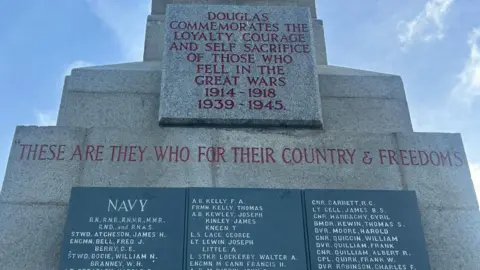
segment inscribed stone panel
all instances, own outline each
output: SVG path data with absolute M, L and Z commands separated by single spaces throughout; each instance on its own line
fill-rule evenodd
M 309 8 L 283 7 L 263 7 L 209 5 L 169 5 L 167 11 L 165 27 L 164 65 L 159 114 L 161 124 L 208 124 L 233 125 L 309 126 L 322 127 L 322 120 L 313 39 L 313 31 Z

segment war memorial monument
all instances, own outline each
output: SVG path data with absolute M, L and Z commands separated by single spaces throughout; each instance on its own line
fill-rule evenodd
M 192 1 L 153 0 L 147 23 L 143 61 L 75 69 L 66 77 L 56 127 L 18 126 L 14 135 L 0 202 L 0 270 L 282 270 L 353 269 L 428 270 L 480 269 L 480 214 L 460 134 L 414 132 L 401 76 L 328 65 L 322 20 L 316 18 L 315 0 L 214 0 Z

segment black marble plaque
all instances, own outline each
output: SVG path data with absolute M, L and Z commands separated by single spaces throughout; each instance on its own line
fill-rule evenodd
M 157 188 L 74 188 L 72 189 L 59 270 L 104 270 L 108 269 L 153 270 L 178 270 L 183 268 L 184 241 L 185 229 L 185 202 L 186 190 L 171 188 L 167 189 Z
M 206 270 L 213 269 L 217 270 L 230 269 L 242 270 L 249 269 L 271 269 L 294 270 L 307 269 L 301 190 L 249 189 L 197 188 L 189 190 L 188 201 L 188 228 L 187 259 L 186 270 Z
M 425 244 L 422 226 L 415 193 L 410 191 L 376 191 L 354 190 L 306 190 L 304 193 L 310 258 L 311 270 L 320 269 L 383 269 L 406 270 L 421 270 L 430 269 Z
M 71 196 L 60 262 L 59 270 L 155 270 L 268 270 L 365 269 L 414 270 L 426 270 L 430 269 L 416 196 L 413 191 L 327 190 L 211 188 L 73 188 Z

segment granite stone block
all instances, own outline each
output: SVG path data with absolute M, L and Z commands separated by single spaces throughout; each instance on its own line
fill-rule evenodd
M 357 97 L 380 98 L 388 98 L 406 100 L 405 91 L 401 77 L 396 75 L 392 75 L 352 69 L 330 66 L 318 66 L 319 74 L 318 78 L 322 97 Z
M 316 11 L 316 5 L 315 0 L 297 0 L 297 6 L 302 7 L 307 7 L 311 10 L 310 11 L 312 18 L 317 18 Z
M 236 4 L 236 0 L 195 0 L 197 1 L 192 1 L 192 4 L 203 5 L 234 5 Z
M 218 187 L 290 188 L 310 188 L 381 189 L 394 190 L 402 188 L 400 171 L 397 167 L 385 166 L 375 163 L 367 165 L 362 161 L 364 151 L 370 151 L 372 156 L 379 147 L 394 149 L 395 145 L 394 136 L 386 134 L 364 134 L 360 136 L 345 132 L 318 132 L 310 131 L 282 132 L 266 131 L 262 132 L 250 131 L 221 130 L 219 134 L 219 144 L 228 149 L 226 157 L 227 162 L 217 164 L 214 170 L 215 182 Z M 263 148 L 263 162 L 254 162 L 252 152 L 247 156 L 247 148 L 255 148 Z M 326 161 L 321 158 L 312 158 L 311 148 L 326 152 Z M 346 158 L 341 160 L 336 153 L 341 153 L 336 149 L 340 149 Z M 267 148 L 271 148 L 273 158 L 269 159 Z M 308 157 L 303 153 L 303 149 L 307 149 Z M 333 154 L 326 149 L 334 149 Z M 351 158 L 347 151 L 353 154 Z M 305 157 L 301 158 L 300 152 Z M 260 155 L 255 159 L 259 160 Z
M 264 6 L 268 5 L 269 0 L 237 0 L 235 1 L 236 5 L 243 6 Z
M 70 145 L 83 144 L 85 136 L 85 130 L 81 128 L 71 127 L 50 127 L 18 126 L 15 133 L 1 193 L 1 201 L 6 202 L 64 202 L 68 200 L 71 187 L 78 183 L 81 172 L 81 165 L 77 162 L 71 162 L 69 159 L 69 152 L 66 145 Z
M 151 8 L 152 6 L 151 14 L 165 14 L 167 5 L 169 4 L 173 4 L 174 2 L 174 0 L 152 0 L 152 3 Z
M 326 51 L 325 38 L 323 26 L 323 21 L 321 20 L 312 20 L 312 25 L 314 34 L 314 38 L 316 57 L 316 64 L 319 65 L 327 65 L 327 55 Z M 321 86 L 320 89 L 322 90 Z
M 315 0 L 201 0 L 197 1 L 187 0 L 152 0 L 152 9 L 151 14 L 166 14 L 166 9 L 168 4 L 191 4 L 200 5 L 204 4 L 213 5 L 238 5 L 259 6 L 263 6 L 267 5 L 274 6 L 293 6 L 308 7 L 311 11 L 312 17 L 316 17 Z
M 103 93 L 114 92 L 139 93 L 152 93 L 159 94 L 161 77 L 161 66 L 160 62 L 154 61 L 148 62 L 137 62 L 121 64 L 89 67 L 73 69 L 71 75 L 66 83 L 66 88 L 68 91 L 89 92 L 99 92 Z
M 62 89 L 62 95 L 60 101 L 60 105 L 59 105 L 57 117 L 55 125 L 56 124 L 58 127 L 59 123 L 59 118 L 62 118 L 65 110 L 65 106 L 68 94 L 67 86 L 69 82 L 70 78 L 70 75 L 66 76 L 65 75 L 64 82 Z
M 390 99 L 364 98 L 341 98 L 323 97 L 322 104 L 325 130 L 360 132 L 409 132 L 413 131 L 411 120 L 409 114 L 407 102 L 402 100 Z
M 424 151 L 424 155 L 419 153 L 413 162 L 407 159 L 408 163 L 414 163 L 419 165 L 402 166 L 402 173 L 406 182 L 408 189 L 416 191 L 421 207 L 432 207 L 472 209 L 478 209 L 478 204 L 465 153 L 462 141 L 460 134 L 436 133 L 397 133 L 398 148 L 406 150 L 417 149 Z M 436 166 L 422 166 L 421 163 L 428 163 Z
M 192 4 L 193 0 L 174 0 L 173 4 Z
M 165 26 L 164 24 L 165 20 L 164 15 L 150 15 L 147 20 L 146 33 L 144 48 L 144 61 L 161 61 L 163 56 L 164 36 L 164 32 Z
M 60 248 L 63 235 L 63 228 L 66 216 L 66 206 L 44 205 L 20 205 L 4 203 L 0 203 L 0 219 L 2 223 L 0 227 L 0 261 L 2 270 L 52 270 L 57 269 L 59 260 Z
M 90 130 L 86 141 L 86 145 L 100 145 L 104 146 L 102 161 L 91 161 L 85 162 L 82 179 L 81 186 L 109 187 L 184 187 L 193 186 L 204 187 L 212 185 L 211 167 L 209 162 L 198 162 L 197 146 L 209 146 L 214 145 L 213 140 L 216 131 L 211 129 L 169 128 L 143 129 L 111 129 L 95 128 Z M 165 152 L 163 160 L 160 154 Z M 124 146 L 121 148 L 111 146 Z M 124 147 L 133 147 L 128 149 Z
M 298 6 L 298 0 L 267 0 L 267 5 L 270 6 Z
M 311 19 L 308 8 L 231 6 L 217 5 L 170 5 L 166 17 L 165 43 L 162 88 L 160 95 L 160 108 L 159 112 L 160 124 L 207 124 L 230 125 L 295 126 L 322 127 L 321 104 L 316 73 L 315 52 Z M 253 19 L 257 13 L 258 19 L 269 23 L 270 27 L 279 29 L 273 35 L 263 38 L 279 40 L 278 44 L 283 44 L 281 48 L 261 47 L 262 52 L 258 52 L 262 42 L 251 41 L 261 37 L 253 30 L 230 31 L 230 35 L 209 31 L 199 28 L 194 31 L 199 37 L 183 29 L 188 21 L 192 27 L 201 23 L 216 22 L 234 29 L 243 22 L 243 28 L 247 27 L 244 21 L 252 19 L 238 17 L 229 23 L 221 18 L 227 14 L 249 14 Z M 294 52 L 290 52 L 294 47 L 281 36 L 296 39 Z M 253 20 L 250 27 L 260 27 Z M 201 59 L 193 58 L 197 53 Z
M 440 270 L 465 269 L 477 269 L 480 264 L 480 214 L 478 209 L 472 210 L 445 210 L 427 209 L 422 212 L 423 226 L 429 254 L 431 269 Z
M 92 127 L 126 127 L 137 128 L 154 127 L 158 126 L 157 118 L 159 105 L 158 94 L 110 93 L 93 93 L 68 91 L 63 98 L 58 117 L 58 126 L 73 126 L 89 128 Z
M 364 70 L 345 67 L 340 66 L 328 65 L 329 66 L 324 66 L 318 67 L 319 74 L 328 75 L 335 75 L 354 76 L 398 76 L 396 75 L 382 73 L 371 71 Z

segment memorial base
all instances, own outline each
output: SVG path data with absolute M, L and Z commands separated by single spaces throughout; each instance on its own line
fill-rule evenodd
M 182 128 L 178 127 L 149 129 L 127 128 L 24 127 L 17 127 L 1 196 L 1 212 L 3 223 L 0 233 L 1 244 L 12 248 L 0 250 L 0 259 L 9 263 L 4 265 L 7 270 L 57 269 L 66 213 L 72 187 L 200 187 L 322 189 L 411 190 L 416 192 L 432 269 L 455 269 L 459 265 L 474 266 L 479 262 L 475 256 L 443 259 L 448 254 L 459 254 L 463 251 L 474 250 L 480 240 L 476 227 L 480 222 L 477 203 L 460 134 L 399 132 L 395 133 L 365 133 L 301 130 L 279 130 L 196 128 Z

